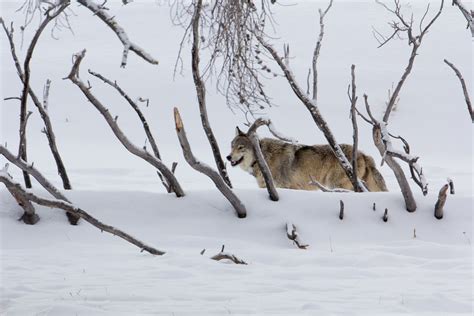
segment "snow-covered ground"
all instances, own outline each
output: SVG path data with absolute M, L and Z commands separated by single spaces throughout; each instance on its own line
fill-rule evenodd
M 447 1 L 444 12 L 425 39 L 413 71 L 404 88 L 388 129 L 402 135 L 410 142 L 412 153 L 418 155 L 432 191 L 425 197 L 414 187 L 419 207 L 415 213 L 406 213 L 394 177 L 386 166 L 380 167 L 391 193 L 335 194 L 281 190 L 281 202 L 271 202 L 251 177 L 238 168 L 228 170 L 237 192 L 248 208 L 248 218 L 240 220 L 206 177 L 193 171 L 183 159 L 172 121 L 172 107 L 179 106 L 195 155 L 213 166 L 212 156 L 200 123 L 189 59 L 189 49 L 185 49 L 183 74 L 173 79 L 173 69 L 182 29 L 171 25 L 168 7 L 155 1 L 138 1 L 122 7 L 121 1 L 107 1 L 112 13 L 127 31 L 131 39 L 161 61 L 159 66 L 151 66 L 130 52 L 127 69 L 120 69 L 122 48 L 115 35 L 85 9 L 72 5 L 77 17 L 72 17 L 74 35 L 64 31 L 56 41 L 44 32 L 32 61 L 32 86 L 40 96 L 45 80 L 51 78 L 50 111 L 61 152 L 75 190 L 67 193 L 71 200 L 108 224 L 112 224 L 167 253 L 160 257 L 138 252 L 136 248 L 83 222 L 77 227 L 68 226 L 61 211 L 39 208 L 40 222 L 31 227 L 15 220 L 22 214 L 4 188 L 0 188 L 0 314 L 10 315 L 179 314 L 352 314 L 365 315 L 400 314 L 433 315 L 472 314 L 472 279 L 472 129 L 458 80 L 442 60 L 448 58 L 461 69 L 468 84 L 472 88 L 472 42 L 461 13 Z M 346 90 L 350 79 L 350 64 L 356 64 L 358 94 L 367 93 L 376 114 L 381 115 L 391 83 L 398 81 L 410 53 L 406 41 L 396 41 L 379 50 L 372 34 L 372 25 L 384 30 L 390 17 L 372 1 L 336 1 L 326 17 L 326 33 L 320 59 L 320 107 L 339 142 L 352 142 Z M 176 174 L 188 196 L 179 199 L 165 193 L 152 167 L 125 151 L 96 111 L 72 83 L 62 79 L 70 71 L 72 54 L 85 48 L 89 50 L 82 64 L 81 78 L 90 80 L 95 93 L 119 119 L 119 124 L 136 144 L 143 145 L 145 136 L 135 114 L 112 89 L 86 75 L 89 68 L 116 80 L 132 96 L 150 98 L 150 106 L 143 109 L 154 132 L 165 163 L 179 162 Z M 317 9 L 327 2 L 303 1 L 290 6 L 275 6 L 277 35 L 275 47 L 289 41 L 292 69 L 304 86 L 318 27 Z M 308 144 L 325 142 L 307 112 L 280 77 L 265 83 L 277 106 L 265 111 L 281 132 Z M 236 124 L 242 127 L 246 119 L 238 112 L 232 113 L 210 83 L 208 87 L 209 116 L 223 153 L 227 154 Z M 28 127 L 29 159 L 56 184 L 60 185 L 35 108 Z M 0 140 L 16 153 L 18 140 L 18 101 L 5 101 L 0 108 Z M 1 37 L 1 97 L 18 96 L 21 90 L 3 33 Z M 448 176 L 455 181 L 457 194 L 448 196 L 445 218 L 439 221 L 432 216 L 438 190 Z M 15 12 L 21 1 L 1 1 L 1 17 L 16 22 L 16 38 L 19 46 L 21 14 Z M 243 266 L 209 260 L 222 246 L 250 264 Z M 299 250 L 286 238 L 285 222 L 294 222 L 309 250 Z M 360 122 L 360 149 L 381 161 L 371 140 L 369 127 Z M 420 18 L 428 1 L 419 0 L 405 8 Z M 340 198 L 347 206 L 343 222 L 338 219 Z M 387 224 L 380 219 L 385 208 L 390 210 Z M 25 46 L 31 36 L 32 24 L 24 39 Z M 20 181 L 19 172 L 11 167 L 12 174 Z M 46 196 L 37 184 L 34 191 Z M 439 2 L 431 0 L 433 12 Z M 26 47 L 18 50 L 23 59 Z

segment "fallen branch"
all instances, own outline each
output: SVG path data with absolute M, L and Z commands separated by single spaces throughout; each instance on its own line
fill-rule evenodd
M 116 119 L 113 118 L 109 111 L 91 92 L 89 87 L 85 85 L 83 81 L 79 77 L 79 70 L 80 64 L 85 55 L 86 51 L 85 49 L 80 53 L 76 54 L 74 63 L 70 73 L 67 78 L 77 86 L 92 104 L 102 115 L 113 132 L 116 137 L 129 152 L 143 159 L 160 171 L 174 189 L 175 196 L 180 197 L 184 196 L 184 192 L 175 176 L 162 161 L 147 151 L 136 146 L 127 138 L 118 125 Z
M 16 201 L 19 206 L 25 211 L 20 218 L 25 224 L 32 225 L 36 224 L 40 219 L 38 215 L 36 214 L 35 209 L 33 205 L 30 201 L 26 199 L 17 191 L 16 187 L 9 184 L 5 184 L 7 189 Z M 8 164 L 7 164 L 4 169 L 0 171 L 0 174 L 5 174 L 10 177 L 7 172 Z
M 13 179 L 4 172 L 0 172 L 0 182 L 4 183 L 7 187 L 13 190 L 24 199 L 42 206 L 61 209 L 83 219 L 103 231 L 105 231 L 121 238 L 145 251 L 155 255 L 163 255 L 165 252 L 156 249 L 147 245 L 121 230 L 103 223 L 98 220 L 85 211 L 67 202 L 55 200 L 44 199 L 24 190 L 19 183 L 14 182 Z
M 444 62 L 451 68 L 452 68 L 456 75 L 459 79 L 462 87 L 465 100 L 469 114 L 470 114 L 471 120 L 474 124 L 474 113 L 466 84 L 462 75 L 460 71 L 450 62 L 446 59 L 444 59 Z
M 190 145 L 187 138 L 182 119 L 177 108 L 174 108 L 174 118 L 175 122 L 176 130 L 180 144 L 182 148 L 184 157 L 185 159 L 191 167 L 199 172 L 204 174 L 210 178 L 214 183 L 217 188 L 227 199 L 231 203 L 235 210 L 239 218 L 246 218 L 246 209 L 244 205 L 240 200 L 233 192 L 230 188 L 224 181 L 222 177 L 214 170 L 209 166 L 203 163 L 196 159 L 192 152 Z
M 50 182 L 43 176 L 39 170 L 37 170 L 31 163 L 30 165 L 19 157 L 12 154 L 8 149 L 1 145 L 0 146 L 0 154 L 4 157 L 10 162 L 19 168 L 24 172 L 34 177 L 48 193 L 50 193 L 54 198 L 70 203 L 70 201 Z M 65 212 L 71 225 L 77 225 L 78 219 L 80 218 L 71 213 Z
M 353 191 L 341 188 L 332 188 L 332 189 L 325 186 L 316 180 L 310 175 L 310 180 L 312 180 L 308 183 L 311 185 L 317 186 L 322 192 L 331 192 L 342 193 L 346 193 L 353 192 Z
M 308 246 L 309 248 L 309 245 L 303 243 L 300 238 L 295 225 L 289 222 L 287 222 L 286 227 L 286 231 L 288 239 L 292 240 L 295 245 L 300 249 L 307 249 Z
M 123 45 L 123 51 L 121 65 L 122 68 L 126 67 L 129 50 L 133 52 L 146 61 L 152 64 L 158 65 L 158 60 L 155 59 L 141 48 L 130 40 L 127 34 L 123 28 L 116 22 L 115 18 L 107 13 L 103 5 L 99 5 L 91 0 L 76 0 L 81 4 L 92 12 L 110 28 L 117 36 Z
M 225 246 L 223 245 L 220 253 L 217 254 L 210 258 L 213 260 L 214 260 L 218 261 L 226 259 L 230 260 L 234 263 L 236 264 L 240 264 L 247 265 L 247 263 L 241 259 L 237 258 L 235 255 L 228 253 L 224 252 L 224 250 Z M 204 253 L 205 249 L 201 252 L 201 256 Z
M 446 202 L 448 189 L 449 189 L 449 184 L 445 184 L 440 190 L 438 195 L 438 199 L 435 205 L 434 212 L 434 216 L 439 220 L 443 218 L 444 214 L 444 206 Z

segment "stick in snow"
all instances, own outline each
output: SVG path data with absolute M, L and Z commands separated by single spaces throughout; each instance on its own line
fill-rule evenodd
M 5 172 L 0 172 L 0 182 L 4 183 L 10 191 L 13 190 L 24 199 L 42 206 L 54 208 L 59 208 L 85 220 L 102 231 L 105 231 L 113 235 L 117 236 L 138 247 L 143 251 L 146 251 L 155 255 L 162 255 L 166 253 L 157 249 L 147 245 L 121 230 L 103 223 L 98 220 L 85 211 L 69 203 L 64 201 L 44 199 L 24 190 L 19 183 L 17 183 Z
M 340 206 L 339 219 L 342 220 L 343 220 L 344 216 L 344 203 L 341 199 L 340 201 Z
M 435 218 L 439 220 L 443 218 L 444 214 L 444 206 L 446 202 L 448 189 L 449 189 L 449 184 L 445 184 L 440 190 L 439 192 L 438 199 L 435 205 L 434 214 Z
M 247 263 L 241 259 L 237 258 L 235 255 L 228 253 L 224 252 L 225 245 L 223 245 L 220 253 L 217 254 L 210 258 L 213 260 L 219 261 L 225 259 L 231 260 L 232 262 L 236 264 L 240 264 L 247 265 Z M 200 253 L 203 254 L 203 252 Z
M 289 222 L 287 222 L 286 227 L 286 231 L 288 239 L 292 240 L 295 245 L 300 249 L 307 249 L 308 246 L 309 248 L 309 245 L 303 243 L 300 238 L 295 225 Z
M 219 173 L 218 173 L 209 166 L 203 163 L 196 159 L 192 152 L 189 142 L 187 138 L 182 119 L 177 108 L 174 108 L 174 118 L 175 122 L 176 130 L 181 147 L 182 147 L 183 153 L 185 159 L 191 167 L 199 172 L 204 174 L 210 178 L 214 183 L 219 190 L 227 199 L 231 203 L 235 210 L 239 218 L 246 218 L 246 209 L 244 205 L 225 182 Z
M 388 220 L 388 208 L 385 208 L 384 214 L 382 218 L 384 222 L 387 222 Z

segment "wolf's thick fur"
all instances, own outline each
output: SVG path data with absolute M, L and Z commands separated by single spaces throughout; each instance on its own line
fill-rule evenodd
M 341 188 L 353 190 L 352 184 L 337 160 L 329 145 L 317 145 L 311 146 L 290 144 L 274 139 L 265 138 L 260 140 L 260 145 L 266 161 L 272 173 L 276 187 L 305 190 L 317 190 L 317 186 L 309 184 L 311 177 L 327 187 L 332 188 Z M 264 179 L 256 161 L 250 140 L 244 133 L 237 129 L 237 136 L 232 140 L 232 152 L 227 158 L 233 166 L 238 166 L 255 176 L 260 187 L 265 187 Z M 375 166 L 373 158 L 358 151 L 357 168 L 358 175 L 365 183 L 369 191 L 387 191 L 384 179 Z M 352 145 L 342 144 L 341 148 L 350 161 L 352 155 Z

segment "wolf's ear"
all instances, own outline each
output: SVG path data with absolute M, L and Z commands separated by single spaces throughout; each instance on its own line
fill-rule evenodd
M 239 128 L 240 127 L 236 126 L 236 131 L 235 129 L 236 135 L 236 136 L 240 136 L 245 135 Z

